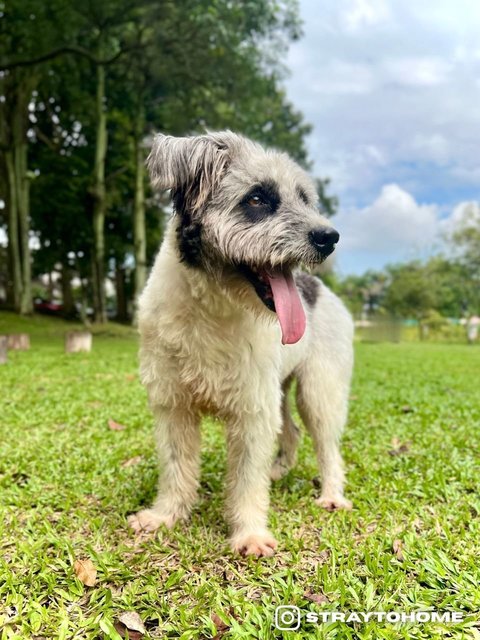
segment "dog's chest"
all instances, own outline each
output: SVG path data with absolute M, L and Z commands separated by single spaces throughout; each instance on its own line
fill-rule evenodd
M 244 402 L 247 395 L 255 395 L 252 390 L 258 389 L 260 394 L 267 378 L 274 377 L 278 369 L 278 350 L 274 345 L 269 328 L 255 322 L 248 317 L 237 316 L 217 318 L 203 316 L 199 313 L 196 317 L 190 316 L 187 329 L 181 336 L 177 336 L 176 360 L 179 383 L 198 406 L 207 410 L 221 413 L 222 409 L 238 402 Z

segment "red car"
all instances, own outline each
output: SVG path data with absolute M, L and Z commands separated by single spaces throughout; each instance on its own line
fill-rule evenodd
M 34 308 L 37 312 L 50 315 L 61 315 L 63 311 L 63 307 L 62 304 L 38 298 L 34 300 Z

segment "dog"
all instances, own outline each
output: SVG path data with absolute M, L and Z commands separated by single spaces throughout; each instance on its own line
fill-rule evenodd
M 289 409 L 289 387 L 296 378 L 298 411 L 312 437 L 322 477 L 322 492 L 317 504 L 329 510 L 352 507 L 343 494 L 344 470 L 338 442 L 346 420 L 353 358 L 353 323 L 344 305 L 319 279 L 300 270 L 301 266 L 312 268 L 333 252 L 340 235 L 319 211 L 315 183 L 286 153 L 264 149 L 261 145 L 230 131 L 187 137 L 156 135 L 147 162 L 154 190 L 170 189 L 174 212 L 137 309 L 140 338 L 140 373 L 155 420 L 160 469 L 158 493 L 152 506 L 128 517 L 134 531 L 155 531 L 161 524 L 171 527 L 179 520 L 187 519 L 198 494 L 200 455 L 200 421 L 203 414 L 213 414 L 225 422 L 228 454 L 226 517 L 230 525 L 232 550 L 244 555 L 271 556 L 278 544 L 268 529 L 269 482 L 283 477 L 294 464 L 299 433 Z

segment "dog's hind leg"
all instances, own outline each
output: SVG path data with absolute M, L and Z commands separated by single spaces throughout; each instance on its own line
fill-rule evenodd
M 297 401 L 298 410 L 307 429 L 312 437 L 322 479 L 322 495 L 315 501 L 321 506 L 329 510 L 344 508 L 349 510 L 352 505 L 343 495 L 344 477 L 343 463 L 339 447 L 339 442 L 347 417 L 349 389 L 352 363 L 351 350 L 345 349 L 345 353 L 338 353 L 331 347 L 318 344 L 298 370 Z
M 136 531 L 155 531 L 162 523 L 171 528 L 177 520 L 188 518 L 191 509 L 196 499 L 199 480 L 200 438 L 200 419 L 196 414 L 183 408 L 169 409 L 157 406 L 153 408 L 156 425 L 156 433 L 158 453 L 160 462 L 160 471 L 157 496 L 151 508 L 143 510 L 129 517 L 129 524 Z
M 285 476 L 294 465 L 296 460 L 296 453 L 300 435 L 300 430 L 292 418 L 289 399 L 289 392 L 293 377 L 289 377 L 285 381 L 282 386 L 283 395 L 282 400 L 282 430 L 278 438 L 279 449 L 273 464 L 270 475 L 272 480 L 278 480 Z

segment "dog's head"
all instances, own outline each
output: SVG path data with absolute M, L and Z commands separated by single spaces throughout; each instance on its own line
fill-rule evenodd
M 178 250 L 182 260 L 193 267 L 203 269 L 218 280 L 226 289 L 257 307 L 260 299 L 263 307 L 277 313 L 282 329 L 284 343 L 295 343 L 302 337 L 305 329 L 305 315 L 291 270 L 300 265 L 312 266 L 322 261 L 333 252 L 340 235 L 319 212 L 316 188 L 308 175 L 284 153 L 264 149 L 260 145 L 234 133 L 228 131 L 197 136 L 179 138 L 157 135 L 147 162 L 154 188 L 170 189 L 178 222 L 177 231 Z

